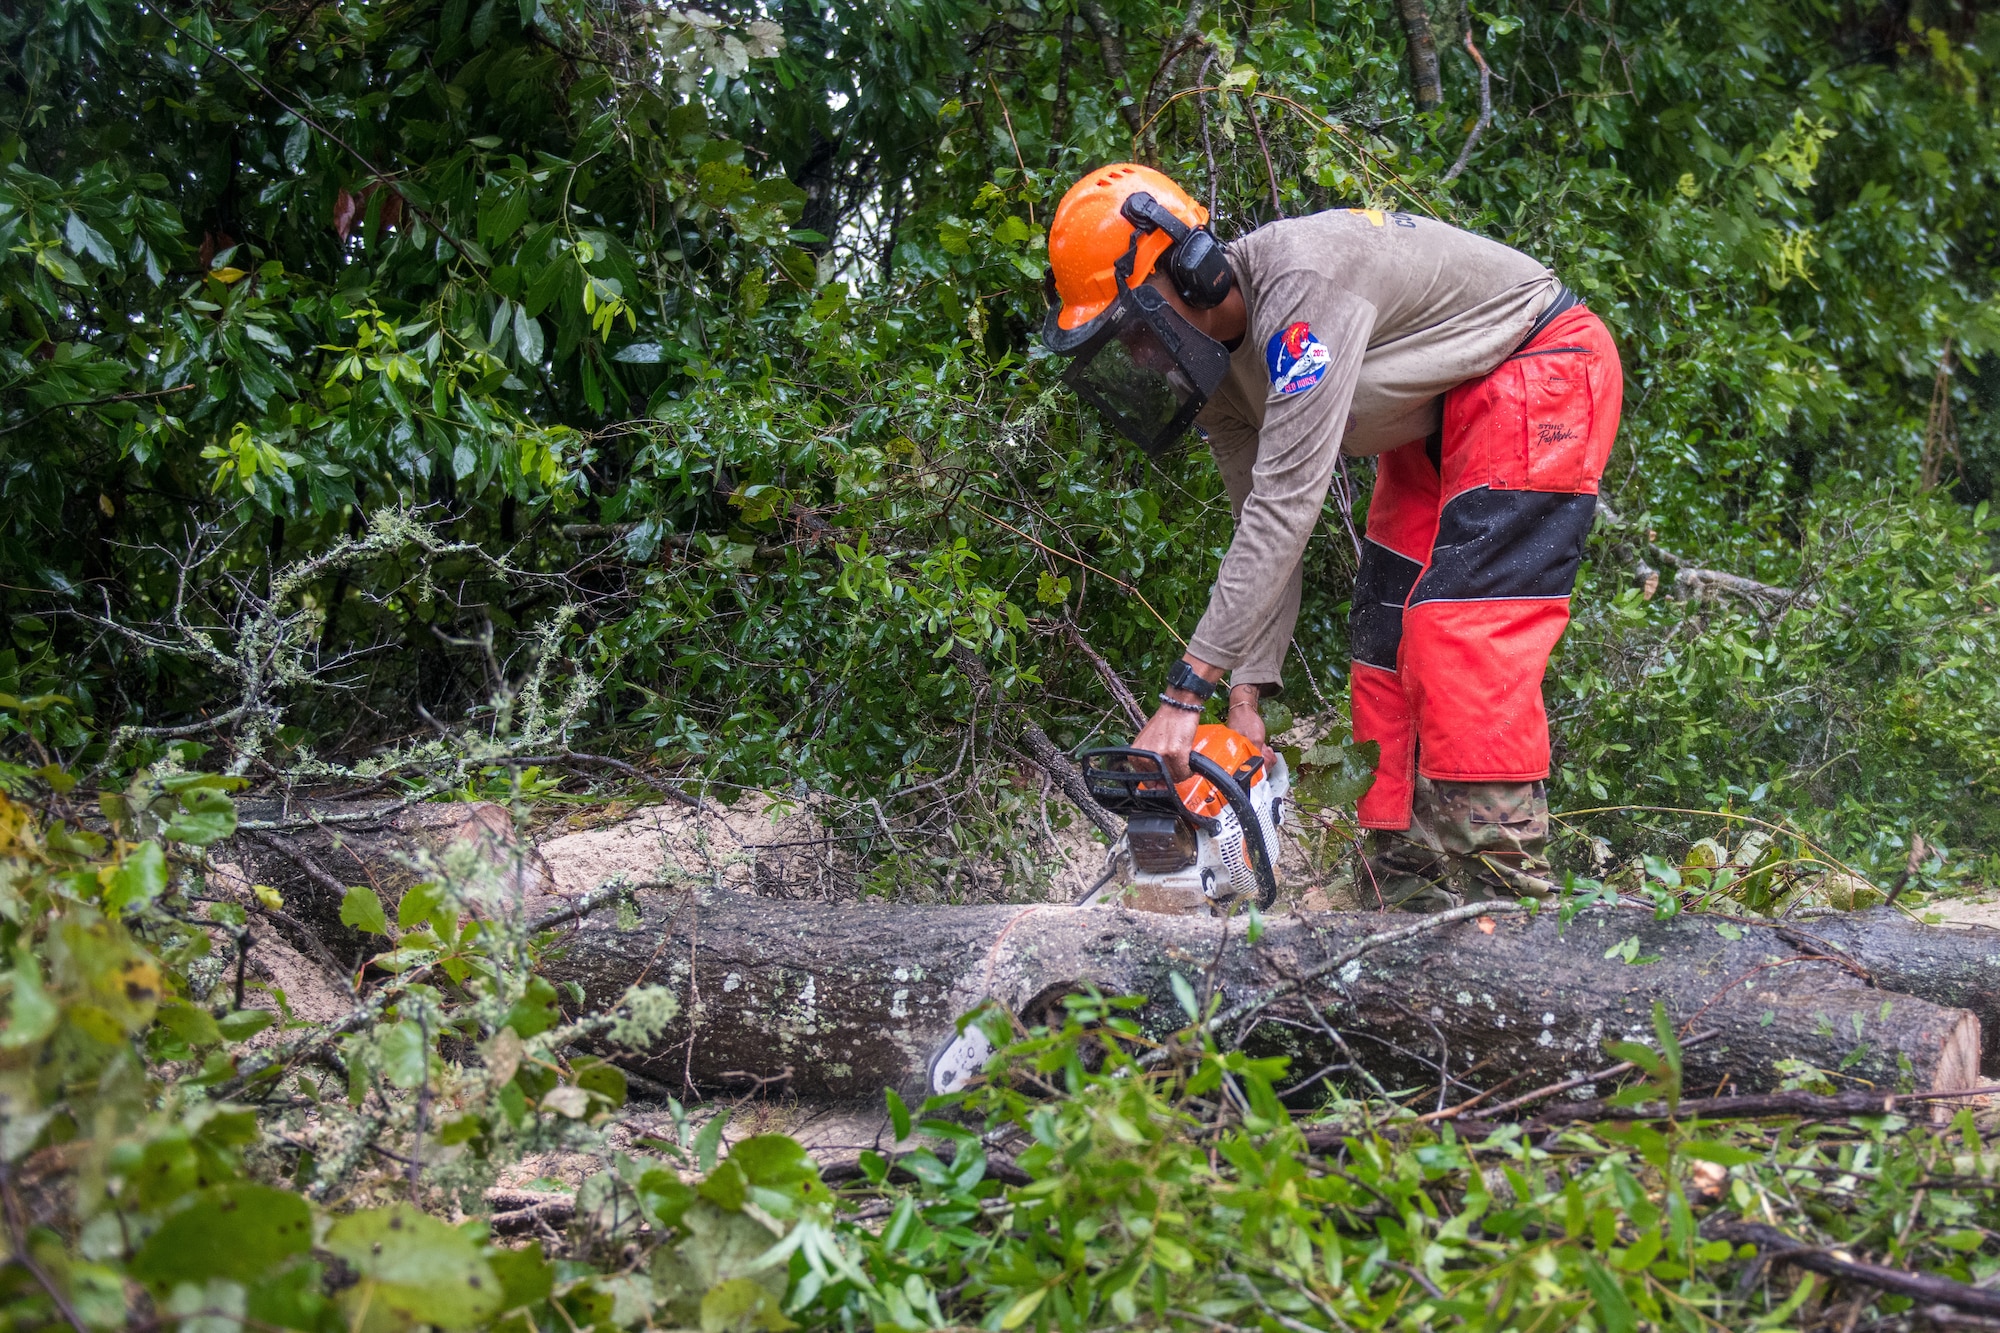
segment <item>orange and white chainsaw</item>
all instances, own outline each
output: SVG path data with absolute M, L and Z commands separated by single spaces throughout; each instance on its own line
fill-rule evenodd
M 1277 893 L 1278 829 L 1285 817 L 1290 780 L 1282 757 L 1267 767 L 1255 744 L 1227 726 L 1211 724 L 1199 727 L 1189 758 L 1191 777 L 1174 784 L 1160 754 L 1128 746 L 1088 750 L 1081 755 L 1084 778 L 1092 796 L 1107 810 L 1126 819 L 1126 836 L 1112 855 L 1125 854 L 1128 885 L 1191 897 L 1196 890 L 1214 911 L 1247 901 L 1269 909 Z M 1108 890 L 1102 889 L 1085 901 L 1105 901 Z
M 1099 804 L 1126 819 L 1126 835 L 1112 851 L 1113 868 L 1079 905 L 1119 902 L 1151 903 L 1151 910 L 1221 914 L 1246 901 L 1268 909 L 1276 898 L 1277 830 L 1285 818 L 1290 780 L 1282 757 L 1267 769 L 1257 747 L 1232 729 L 1219 725 L 1200 726 L 1188 760 L 1193 775 L 1175 785 L 1159 753 L 1130 747 L 1095 748 L 1080 755 L 1086 784 Z M 978 1025 L 969 1025 L 931 1059 L 930 1086 L 936 1095 L 962 1091 L 981 1075 L 995 1048 Z M 1122 870 L 1124 883 L 1112 884 Z

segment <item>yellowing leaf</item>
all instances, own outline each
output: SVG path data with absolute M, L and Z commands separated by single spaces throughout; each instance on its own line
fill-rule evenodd
M 232 267 L 225 266 L 210 270 L 210 276 L 225 284 L 233 284 L 246 276 L 245 271 Z
M 1018 1328 L 1031 1317 L 1047 1295 L 1048 1288 L 1040 1288 L 1017 1299 L 1009 1307 L 1001 1320 L 1000 1328 L 1004 1330 Z

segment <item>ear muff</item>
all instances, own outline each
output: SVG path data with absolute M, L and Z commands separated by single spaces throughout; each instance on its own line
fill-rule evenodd
M 1233 276 L 1222 243 L 1204 226 L 1190 228 L 1149 194 L 1140 190 L 1127 197 L 1121 206 L 1121 215 L 1143 231 L 1163 230 L 1174 243 L 1161 258 L 1180 298 L 1196 309 L 1209 309 L 1221 304 L 1233 287 Z
M 1186 239 L 1177 241 L 1164 258 L 1179 295 L 1193 308 L 1208 309 L 1219 305 L 1233 288 L 1233 276 L 1222 245 L 1205 226 L 1192 230 Z

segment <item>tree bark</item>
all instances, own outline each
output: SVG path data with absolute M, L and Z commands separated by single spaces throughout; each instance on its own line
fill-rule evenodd
M 1432 110 L 1443 102 L 1439 62 L 1425 0 L 1397 0 L 1398 13 L 1406 36 L 1407 54 L 1414 98 L 1418 112 Z
M 645 894 L 639 923 L 629 930 L 602 916 L 580 923 L 546 970 L 553 980 L 578 982 L 593 1005 L 612 1001 L 641 974 L 683 995 L 688 1011 L 653 1051 L 623 1053 L 620 1061 L 653 1078 L 713 1089 L 757 1087 L 828 1100 L 877 1098 L 884 1086 L 921 1096 L 932 1057 L 951 1039 L 955 1019 L 989 997 L 1031 1024 L 1080 986 L 1150 998 L 1135 1016 L 1156 1037 L 1186 1024 L 1170 979 L 1177 972 L 1203 995 L 1211 973 L 1225 1011 L 1254 1001 L 1373 933 L 1413 919 L 1351 912 L 1270 919 L 1255 946 L 1240 924 L 1094 907 L 826 907 L 718 897 L 694 905 Z M 1518 1091 L 1601 1065 L 1605 1040 L 1653 1041 L 1652 1005 L 1659 1000 L 1682 1035 L 1712 1029 L 1718 1035 L 1685 1051 L 1688 1094 L 1769 1091 L 1783 1081 L 1777 1062 L 1795 1058 L 1838 1073 L 1848 1087 L 1944 1092 L 1978 1085 L 1979 1017 L 1871 986 L 1848 962 L 1800 953 L 1776 928 L 1749 927 L 1737 941 L 1717 934 L 1715 918 L 1685 917 L 1662 923 L 1637 910 L 1598 907 L 1561 926 L 1552 914 L 1462 923 L 1361 956 L 1321 987 L 1274 1003 L 1246 1035 L 1248 1049 L 1290 1056 L 1297 1079 L 1344 1058 L 1305 1000 L 1317 1002 L 1359 1061 L 1388 1087 L 1435 1086 L 1449 1069 L 1454 1101 L 1503 1079 Z M 1900 955 L 1927 931 L 1881 921 L 1866 951 Z M 1609 1091 L 1584 1084 L 1576 1097 Z
M 1776 1063 L 1793 1058 L 1834 1073 L 1842 1091 L 1952 1091 L 1977 1084 L 1982 1055 L 2000 1065 L 2000 932 L 1929 929 L 1887 909 L 1798 923 L 1745 921 L 1692 914 L 1658 923 L 1647 910 L 1595 906 L 1564 925 L 1551 913 L 1465 922 L 1370 951 L 1313 987 L 1290 983 L 1362 940 L 1421 918 L 1367 912 L 1268 917 L 1259 942 L 1248 944 L 1242 924 L 1104 908 L 841 906 L 784 902 L 722 891 L 689 898 L 641 890 L 639 923 L 622 930 L 608 911 L 568 924 L 544 970 L 553 981 L 577 981 L 596 1005 L 641 980 L 673 986 L 687 1012 L 655 1050 L 622 1053 L 620 1062 L 673 1087 L 780 1087 L 806 1097 L 872 1099 L 887 1085 L 916 1096 L 959 1017 L 989 998 L 1031 1024 L 1078 986 L 1150 997 L 1138 1018 L 1157 1037 L 1184 1025 L 1170 976 L 1177 972 L 1201 994 L 1216 987 L 1222 1012 L 1240 1011 L 1279 988 L 1297 990 L 1220 1035 L 1262 1052 L 1290 1055 L 1297 1079 L 1346 1059 L 1316 1011 L 1325 1015 L 1361 1064 L 1390 1087 L 1436 1086 L 1448 1071 L 1451 1103 L 1503 1080 L 1513 1095 L 1603 1066 L 1605 1040 L 1652 1041 L 1652 1005 L 1660 1000 L 1679 1034 L 1716 1033 L 1684 1054 L 1687 1096 L 1771 1091 L 1783 1080 Z M 534 847 L 516 839 L 504 809 L 477 805 L 432 805 L 385 811 L 375 820 L 240 834 L 231 855 L 253 879 L 279 887 L 292 914 L 344 961 L 383 945 L 338 922 L 345 884 L 371 885 L 392 920 L 417 852 L 469 840 L 502 870 L 498 889 L 534 917 L 563 906 Z M 1569 1094 L 1584 1099 L 1609 1090 L 1583 1082 Z M 347 820 L 366 810 L 352 805 L 320 813 Z
M 1795 949 L 1844 955 L 1868 973 L 1875 985 L 1886 991 L 1920 996 L 1934 1004 L 1969 1009 L 1982 1018 L 1982 1066 L 2000 1070 L 2000 931 L 1983 928 L 1929 928 L 1912 925 L 1900 910 L 1886 907 L 1773 928 L 1776 934 Z
M 547 871 L 534 847 L 518 838 L 506 808 L 490 803 L 423 803 L 405 806 L 386 801 L 341 803 L 314 811 L 324 822 L 279 830 L 248 830 L 236 836 L 217 859 L 235 862 L 248 882 L 269 884 L 282 894 L 286 914 L 309 928 L 344 967 L 354 967 L 384 947 L 384 941 L 341 923 L 341 908 L 348 888 L 364 885 L 376 893 L 392 922 L 404 892 L 424 877 L 417 866 L 420 854 L 436 854 L 455 843 L 471 843 L 500 873 L 499 894 L 532 903 L 550 892 Z M 241 810 L 246 819 L 279 822 L 281 811 L 262 802 L 244 802 Z
M 1134 87 L 1128 75 L 1123 41 L 1116 23 L 1097 0 L 1082 0 L 1079 8 L 1098 40 L 1102 58 L 1115 90 L 1122 89 L 1126 96 L 1118 108 L 1134 137 L 1140 134 L 1144 123 L 1141 108 L 1138 104 L 1139 90 Z

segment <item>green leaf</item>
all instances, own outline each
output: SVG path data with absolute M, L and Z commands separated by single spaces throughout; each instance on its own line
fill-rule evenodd
M 111 877 L 104 896 L 105 907 L 114 912 L 121 912 L 133 906 L 153 901 L 164 892 L 167 882 L 167 868 L 164 852 L 158 844 L 148 841 L 133 849 Z
M 656 1225 L 664 1229 L 676 1227 L 687 1210 L 698 1199 L 695 1190 L 680 1179 L 677 1173 L 654 1167 L 643 1173 L 634 1187 L 641 1207 Z
M 230 1013 L 216 1021 L 219 1033 L 224 1039 L 233 1042 L 245 1040 L 268 1027 L 275 1021 L 275 1016 L 270 1010 L 256 1009 L 242 1009 Z
M 527 1245 L 517 1249 L 501 1249 L 488 1254 L 487 1261 L 501 1284 L 500 1309 L 515 1310 L 538 1303 L 552 1294 L 555 1268 L 544 1259 L 539 1245 Z
M 574 1079 L 576 1086 L 605 1097 L 615 1107 L 624 1106 L 628 1093 L 628 1078 L 620 1068 L 605 1061 L 585 1058 L 573 1062 Z
M 365 886 L 349 887 L 344 896 L 340 912 L 340 920 L 343 925 L 371 934 L 387 936 L 388 927 L 384 910 L 379 898 L 372 889 Z
M 1002 1317 L 999 1327 L 1004 1330 L 1017 1328 L 1024 1324 L 1033 1315 L 1048 1294 L 1049 1288 L 1045 1286 L 1031 1291 L 1012 1302 Z
M 168 1000 L 160 1006 L 156 1017 L 163 1027 L 191 1047 L 200 1048 L 217 1045 L 222 1041 L 222 1032 L 215 1018 L 206 1010 L 179 1000 Z
M 537 317 L 532 316 L 521 305 L 514 305 L 513 326 L 516 345 L 524 361 L 531 365 L 539 364 L 544 347 L 542 328 Z
M 740 1211 L 747 1197 L 749 1184 L 745 1172 L 733 1159 L 724 1161 L 707 1173 L 696 1189 L 700 1197 L 727 1211 Z
M 426 1078 L 428 1062 L 428 1044 L 419 1025 L 412 1021 L 404 1020 L 393 1025 L 380 1035 L 377 1046 L 380 1072 L 399 1088 L 409 1089 L 418 1087 Z
M 408 930 L 428 920 L 446 902 L 446 890 L 441 883 L 434 881 L 423 881 L 406 890 L 398 905 L 397 922 L 399 928 Z
M 1596 1303 L 1594 1312 L 1606 1333 L 1636 1333 L 1637 1319 L 1632 1306 L 1619 1283 L 1595 1259 L 1585 1256 L 1581 1261 L 1584 1281 Z
M 699 1168 L 704 1171 L 710 1171 L 716 1162 L 724 1128 L 729 1117 L 729 1112 L 724 1110 L 711 1117 L 696 1134 L 692 1146 Z
M 175 815 L 166 828 L 165 835 L 168 839 L 194 846 L 206 846 L 234 834 L 237 826 L 237 816 L 234 803 L 226 793 L 206 787 L 196 787 L 181 793 L 179 799 L 184 811 Z
M 751 1277 L 734 1277 L 717 1284 L 703 1296 L 700 1307 L 700 1325 L 704 1333 L 731 1333 L 736 1330 L 754 1329 L 780 1331 L 799 1327 L 782 1313 L 780 1297 Z
M 620 348 L 612 358 L 616 362 L 628 364 L 660 364 L 665 358 L 664 350 L 658 342 L 635 342 Z
M 1200 1006 L 1191 984 L 1176 970 L 1170 974 L 1170 986 L 1177 1001 L 1190 1022 L 1198 1022 L 1200 1018 Z
M 61 281 L 74 286 L 87 285 L 88 280 L 82 269 L 67 255 L 52 246 L 34 251 L 36 261 Z
M 521 1038 L 533 1037 L 553 1027 L 557 1020 L 557 993 L 549 982 L 537 975 L 527 981 L 522 998 L 513 1005 L 504 1026 L 512 1028 Z
M 100 264 L 111 266 L 115 265 L 116 257 L 111 245 L 104 237 L 73 211 L 68 217 L 65 229 L 65 237 L 73 253 L 88 254 Z
M 1727 1167 L 1752 1164 L 1764 1160 L 1764 1154 L 1735 1145 L 1711 1141 L 1694 1140 L 1681 1143 L 1677 1150 L 1685 1156 Z
M 729 1160 L 737 1164 L 750 1184 L 766 1188 L 781 1188 L 805 1180 L 818 1180 L 818 1170 L 796 1139 L 782 1134 L 765 1134 L 744 1139 L 731 1148 Z
M 60 1011 L 54 999 L 44 990 L 39 964 L 29 944 L 24 940 L 16 949 L 9 1022 L 6 1028 L 0 1031 L 0 1049 L 19 1049 L 39 1041 L 53 1032 L 60 1017 Z
M 470 1328 L 500 1311 L 503 1288 L 499 1279 L 473 1239 L 405 1203 L 357 1213 L 338 1220 L 327 1234 L 323 1248 L 345 1261 L 361 1281 L 342 1296 L 351 1311 L 377 1310 L 446 1329 Z
M 163 1287 L 218 1277 L 245 1283 L 262 1276 L 286 1259 L 306 1252 L 312 1243 L 312 1214 L 306 1199 L 289 1191 L 248 1182 L 231 1182 L 193 1194 L 186 1206 L 171 1214 L 145 1242 L 131 1264 L 133 1277 Z
M 908 1138 L 911 1131 L 911 1117 L 907 1107 L 900 1095 L 893 1089 L 885 1089 L 885 1098 L 894 1140 L 900 1142 Z

